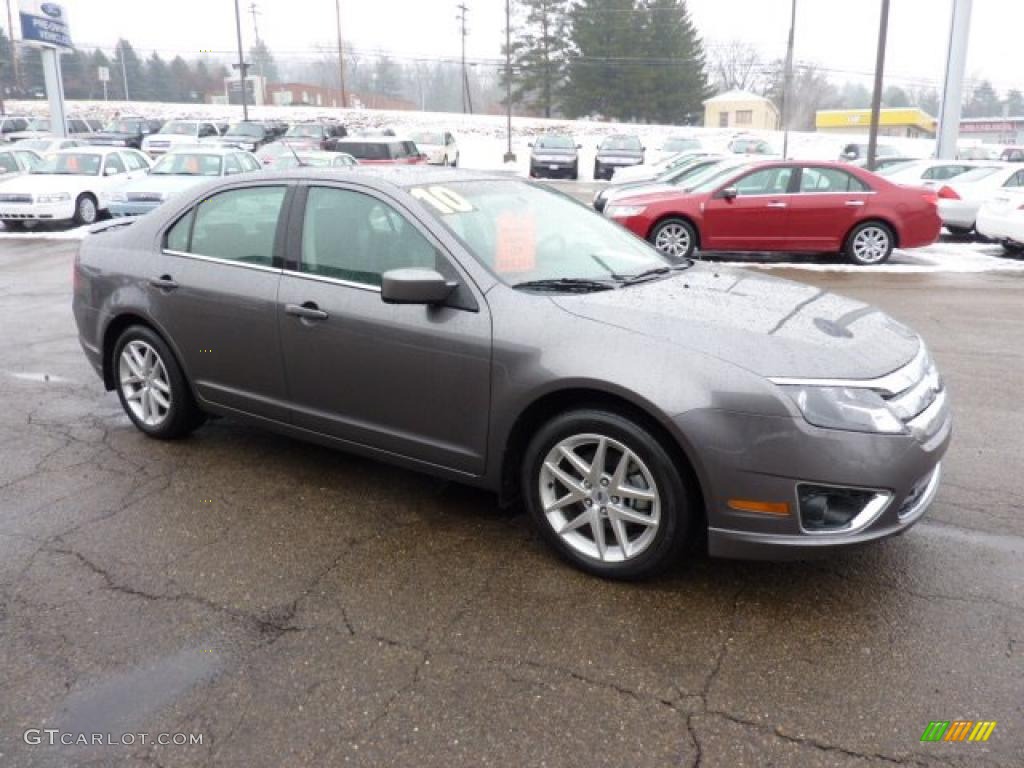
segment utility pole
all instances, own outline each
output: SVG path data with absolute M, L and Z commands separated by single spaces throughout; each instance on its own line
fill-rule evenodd
M 341 97 L 341 107 L 345 108 L 347 104 L 345 81 L 344 62 L 340 7 L 340 0 L 335 0 L 336 10 L 337 43 L 338 47 L 338 57 L 339 77 Z
M 260 13 L 258 6 L 255 2 L 251 2 L 248 8 L 248 10 L 251 15 L 253 20 L 255 41 L 259 42 L 260 38 L 259 34 L 257 17 Z
M 784 160 L 788 158 L 790 93 L 792 85 L 793 71 L 794 45 L 797 0 L 792 0 L 791 7 L 791 19 L 785 64 L 784 83 L 782 98 L 782 120 L 784 133 L 783 150 L 782 156 Z
M 466 23 L 466 14 L 468 9 L 464 1 L 457 6 L 459 13 L 455 18 L 460 21 L 461 27 L 461 58 L 462 80 L 462 112 L 466 114 L 468 87 L 468 78 L 466 66 L 466 38 L 467 34 Z
M 506 83 L 507 140 L 507 150 L 504 156 L 504 163 L 515 162 L 516 156 L 512 149 L 512 115 L 511 82 L 512 75 L 511 60 L 510 28 L 511 26 L 511 0 L 506 0 L 506 63 L 505 67 Z
M 11 53 L 11 62 L 14 82 L 15 92 L 20 93 L 21 86 L 20 79 L 20 72 L 15 34 L 13 23 L 13 16 L 11 8 L 11 0 L 7 0 L 7 14 Z
M 973 0 L 953 0 L 953 4 L 943 92 L 938 121 L 938 136 L 936 156 L 942 159 L 955 159 L 957 152 L 957 140 L 959 132 L 962 102 L 962 92 Z
M 880 21 L 874 78 L 874 87 L 872 99 L 867 158 L 867 170 L 874 170 L 876 161 L 877 141 L 879 125 L 884 72 L 885 54 L 887 35 L 890 0 L 882 0 L 881 5 Z
M 129 99 L 128 80 L 127 80 L 125 56 L 125 47 L 126 41 L 122 40 L 120 47 L 119 55 L 122 72 L 124 95 L 126 103 Z
M 247 66 L 244 59 L 241 25 L 241 19 L 239 5 L 239 0 L 234 0 L 236 21 L 236 28 L 238 52 L 238 62 L 235 66 L 239 73 L 241 103 L 242 107 L 244 121 L 248 121 L 248 114 L 246 88 L 246 74 Z

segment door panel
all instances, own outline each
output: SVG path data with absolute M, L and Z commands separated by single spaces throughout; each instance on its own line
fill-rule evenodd
M 801 172 L 799 193 L 790 197 L 789 248 L 796 251 L 837 251 L 841 249 L 845 235 L 862 217 L 873 196 L 856 178 L 842 170 L 826 167 L 804 167 Z
M 455 279 L 459 274 L 422 229 L 381 198 L 345 189 L 312 187 L 307 200 L 301 248 L 305 273 L 285 272 L 281 282 L 278 313 L 289 397 L 295 425 L 370 447 L 473 474 L 483 473 L 490 402 L 491 325 L 489 314 L 481 298 L 479 311 L 430 306 L 384 304 L 378 289 L 381 272 L 405 266 L 433 267 Z M 302 316 L 296 308 L 313 311 L 318 317 Z
M 787 166 L 774 166 L 749 173 L 729 185 L 737 190 L 737 197 L 730 199 L 714 195 L 705 203 L 703 217 L 702 246 L 711 250 L 778 250 L 784 246 L 789 222 L 789 205 L 792 196 L 787 193 L 794 169 Z

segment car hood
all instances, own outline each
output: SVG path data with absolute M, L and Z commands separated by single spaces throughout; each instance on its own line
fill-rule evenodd
M 532 154 L 537 157 L 566 158 L 574 158 L 577 154 L 576 150 L 570 149 L 561 149 L 533 148 Z
M 914 332 L 876 308 L 811 286 L 736 269 L 724 269 L 698 264 L 674 276 L 618 290 L 554 297 L 555 303 L 569 313 L 717 358 L 766 377 L 867 379 L 882 376 L 909 362 L 918 351 L 920 340 Z
M 164 142 L 170 144 L 188 143 L 197 144 L 201 141 L 197 136 L 185 134 L 165 134 L 157 133 L 146 137 L 143 142 L 150 143 L 157 143 Z
M 138 138 L 138 134 L 119 132 L 98 132 L 88 135 L 88 140 L 129 140 Z
M 613 196 L 618 200 L 628 197 L 631 202 L 636 198 L 644 198 L 638 202 L 646 203 L 661 200 L 666 193 L 679 194 L 683 192 L 682 188 L 667 184 L 649 181 L 625 184 L 620 187 L 612 188 L 609 192 L 609 196 Z
M 0 190 L 5 193 L 31 193 L 70 192 L 102 186 L 103 177 L 90 175 L 34 174 L 29 173 L 17 177 L 5 182 Z
M 149 175 L 129 181 L 117 188 L 117 192 L 160 192 L 169 196 L 203 182 L 218 177 L 204 176 L 174 175 Z

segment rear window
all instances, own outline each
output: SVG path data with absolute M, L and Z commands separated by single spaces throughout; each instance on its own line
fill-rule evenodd
M 980 167 L 962 174 L 957 179 L 958 182 L 973 182 L 981 180 L 991 176 L 1001 169 L 997 167 Z
M 344 142 L 337 145 L 338 148 L 360 160 L 385 160 L 390 159 L 389 145 L 381 142 Z

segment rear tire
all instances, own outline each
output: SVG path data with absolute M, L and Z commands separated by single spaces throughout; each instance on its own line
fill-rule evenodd
M 658 223 L 650 233 L 648 240 L 658 251 L 672 259 L 681 261 L 685 259 L 691 258 L 696 248 L 697 238 L 697 232 L 693 225 L 684 219 L 678 218 L 669 218 Z
M 973 232 L 973 228 L 967 227 L 952 226 L 947 224 L 944 228 L 952 235 L 958 237 L 967 237 Z
M 135 426 L 149 437 L 168 440 L 183 437 L 205 422 L 205 416 L 196 404 L 187 381 L 170 348 L 158 334 L 146 326 L 134 325 L 127 328 L 119 337 L 112 352 L 111 364 L 119 399 L 123 408 Z
M 862 266 L 873 266 L 885 263 L 889 258 L 894 247 L 895 239 L 891 228 L 882 222 L 874 221 L 867 221 L 856 226 L 848 235 L 844 249 L 844 254 L 852 263 Z
M 1005 254 L 1009 256 L 1018 257 L 1024 255 L 1024 244 L 1008 243 L 1003 242 L 1002 246 Z
M 694 517 L 692 500 L 674 459 L 659 440 L 642 425 L 613 412 L 601 409 L 580 409 L 557 416 L 540 428 L 525 450 L 520 488 L 531 516 L 542 535 L 564 559 L 584 571 L 605 578 L 631 580 L 655 575 L 678 560 L 687 544 Z

